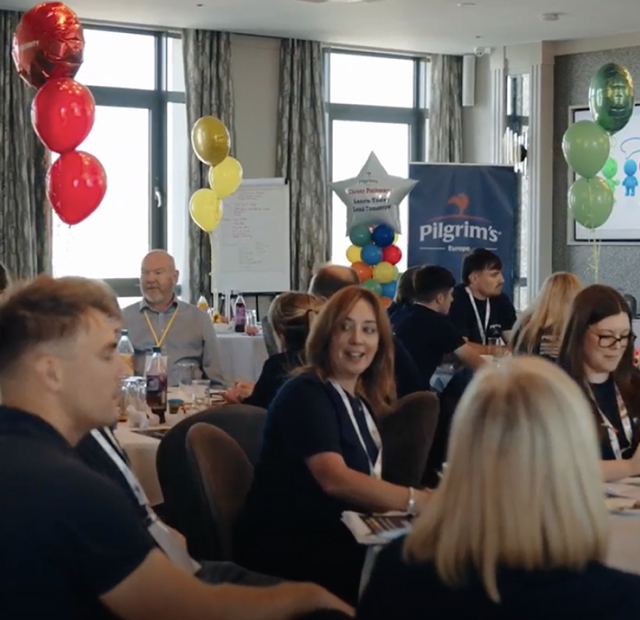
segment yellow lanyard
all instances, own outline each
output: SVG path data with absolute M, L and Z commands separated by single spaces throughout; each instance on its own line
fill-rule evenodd
M 178 313 L 178 309 L 177 306 L 174 312 L 167 324 L 159 339 L 155 330 L 150 320 L 147 312 L 143 313 L 148 326 L 157 347 L 162 347 L 163 344 L 169 332 Z

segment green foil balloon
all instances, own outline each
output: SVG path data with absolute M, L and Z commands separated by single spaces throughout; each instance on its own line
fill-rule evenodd
M 633 113 L 635 102 L 635 94 L 633 80 L 628 70 L 623 66 L 613 63 L 609 63 L 602 66 L 591 79 L 589 87 L 589 107 L 595 121 L 605 130 L 611 134 L 616 133 L 626 126 Z
M 573 124 L 568 128 L 563 137 L 562 147 L 565 158 L 570 167 L 580 176 L 587 178 L 594 178 L 607 162 L 610 150 L 610 140 L 608 134 L 596 122 L 584 120 Z
M 607 221 L 613 210 L 614 199 L 612 190 L 604 179 L 597 177 L 592 179 L 578 178 L 570 188 L 568 194 L 568 204 L 574 219 L 583 226 L 592 230 L 600 227 Z

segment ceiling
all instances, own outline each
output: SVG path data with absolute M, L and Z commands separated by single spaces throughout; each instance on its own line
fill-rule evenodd
M 320 4 L 290 0 L 68 0 L 69 4 L 82 18 L 120 23 L 160 26 L 177 28 L 188 27 L 227 30 L 240 33 L 313 39 L 332 44 L 415 52 L 466 53 L 477 47 L 492 47 L 548 40 L 559 40 L 611 35 L 640 31 L 640 11 L 635 0 L 475 0 L 475 6 L 459 6 L 462 0 L 384 0 L 368 3 Z M 37 3 L 33 0 L 0 0 L 0 8 L 27 10 Z M 546 12 L 563 13 L 557 22 L 542 21 L 540 15 Z

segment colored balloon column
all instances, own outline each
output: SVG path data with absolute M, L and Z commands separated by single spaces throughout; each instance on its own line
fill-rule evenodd
M 352 244 L 347 251 L 347 258 L 358 275 L 364 287 L 380 296 L 384 305 L 388 307 L 391 303 L 395 295 L 399 273 L 397 266 L 402 257 L 402 250 L 395 244 L 396 236 L 395 231 L 388 225 L 369 226 L 362 224 L 358 224 L 349 230 L 349 237 Z
M 52 165 L 47 176 L 47 196 L 53 208 L 63 222 L 72 226 L 82 222 L 98 208 L 106 194 L 107 178 L 103 166 L 95 156 L 77 149 L 87 138 L 95 122 L 95 102 L 90 90 L 73 79 L 82 64 L 84 45 L 83 31 L 77 16 L 70 8 L 59 2 L 49 2 L 38 5 L 23 15 L 14 34 L 12 46 L 12 54 L 17 71 L 26 83 L 39 89 L 33 99 L 31 113 L 33 128 L 46 148 L 60 156 Z

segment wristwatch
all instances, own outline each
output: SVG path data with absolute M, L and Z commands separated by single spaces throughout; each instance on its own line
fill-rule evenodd
M 409 487 L 409 498 L 406 511 L 410 516 L 417 516 L 416 503 L 416 496 L 414 487 Z

